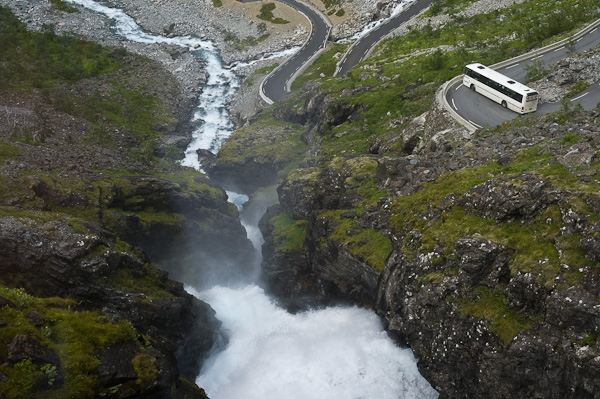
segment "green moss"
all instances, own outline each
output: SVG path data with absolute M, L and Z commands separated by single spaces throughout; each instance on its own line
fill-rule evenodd
M 58 354 L 61 364 L 61 372 L 65 379 L 64 384 L 58 387 L 53 385 L 53 378 L 52 366 L 25 361 L 12 365 L 8 363 L 0 366 L 0 372 L 10 377 L 8 383 L 0 384 L 0 393 L 8 397 L 33 397 L 56 398 L 74 397 L 81 398 L 92 398 L 98 387 L 98 382 L 95 370 L 99 364 L 94 352 L 117 343 L 136 340 L 137 332 L 128 322 L 118 322 L 110 321 L 99 312 L 77 311 L 77 302 L 68 299 L 58 298 L 37 298 L 26 294 L 20 289 L 0 287 L 0 295 L 12 300 L 18 306 L 14 308 L 6 307 L 0 309 L 0 319 L 7 322 L 6 326 L 0 329 L 0 356 L 6 359 L 6 348 L 15 335 L 26 335 L 42 343 Z M 44 324 L 41 328 L 35 327 L 23 316 L 30 311 L 37 311 Z
M 277 120 L 266 114 L 249 127 L 240 129 L 234 133 L 219 151 L 217 163 L 224 164 L 243 165 L 249 157 L 261 164 L 270 165 L 281 171 L 289 172 L 290 166 L 298 165 L 306 149 L 306 144 L 300 139 L 305 129 L 300 125 Z
M 356 220 L 345 215 L 349 213 L 348 210 L 324 212 L 321 216 L 331 218 L 335 221 L 335 226 L 332 233 L 328 238 L 334 240 L 351 253 L 362 258 L 374 269 L 379 272 L 383 271 L 386 262 L 392 251 L 392 246 L 391 241 L 378 230 L 370 229 L 365 229 L 358 225 Z
M 456 300 L 459 310 L 464 317 L 470 316 L 486 320 L 489 324 L 489 329 L 501 339 L 504 345 L 508 345 L 516 335 L 522 331 L 531 327 L 532 321 L 523 315 L 509 308 L 508 303 L 503 293 L 491 290 L 486 287 L 481 286 L 474 289 L 474 299 L 460 298 Z
M 561 144 L 567 145 L 571 146 L 577 143 L 581 140 L 582 136 L 579 135 L 574 133 L 569 133 L 564 135 L 560 141 Z
M 132 364 L 138 376 L 136 382 L 139 386 L 144 387 L 148 387 L 151 383 L 157 379 L 160 373 L 157 363 L 156 358 L 145 352 L 139 354 L 132 360 Z
M 3 140 L 0 140 L 0 164 L 2 164 L 9 160 L 13 159 L 23 152 L 22 151 L 22 150 L 10 144 Z
M 275 245 L 275 252 L 284 251 L 297 251 L 302 250 L 307 231 L 307 220 L 295 220 L 285 213 L 281 213 L 273 218 L 269 221 L 273 229 L 273 233 L 272 233 Z
M 144 294 L 145 299 L 170 298 L 174 296 L 168 290 L 158 270 L 155 266 L 146 263 L 142 269 L 136 269 L 121 267 L 113 272 L 107 282 L 110 286 L 114 286 L 126 291 Z
M 438 284 L 442 283 L 445 278 L 458 275 L 458 268 L 447 268 L 445 269 L 436 271 L 423 275 L 419 278 L 419 282 L 426 284 Z
M 49 0 L 52 4 L 57 10 L 69 13 L 76 13 L 80 11 L 76 8 L 69 5 L 62 0 Z

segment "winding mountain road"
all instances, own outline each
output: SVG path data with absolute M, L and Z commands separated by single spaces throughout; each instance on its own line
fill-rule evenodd
M 264 101 L 271 104 L 282 99 L 284 95 L 290 91 L 290 87 L 293 80 L 321 51 L 325 49 L 331 28 L 328 22 L 322 14 L 305 4 L 295 0 L 278 0 L 302 13 L 309 21 L 311 25 L 311 32 L 309 38 L 304 44 L 301 49 L 283 63 L 264 79 L 260 88 L 260 94 Z
M 443 91 L 444 99 L 443 103 L 456 120 L 472 131 L 485 127 L 494 127 L 505 121 L 516 118 L 519 114 L 504 108 L 499 104 L 465 87 L 462 83 L 462 75 L 456 77 L 447 83 Z M 568 39 L 561 41 L 519 57 L 499 63 L 490 67 L 507 76 L 517 81 L 525 82 L 526 72 L 524 67 L 535 60 L 541 60 L 547 68 L 568 55 L 567 45 Z M 598 20 L 573 36 L 573 42 L 577 52 L 585 51 L 593 48 L 600 43 L 600 20 Z M 574 104 L 580 103 L 585 109 L 593 109 L 600 100 L 600 82 L 596 82 L 582 92 L 574 96 L 570 101 Z M 535 114 L 544 114 L 556 111 L 560 108 L 561 103 L 540 103 Z
M 359 39 L 353 44 L 339 61 L 336 71 L 335 76 L 346 73 L 355 66 L 366 58 L 377 43 L 383 39 L 401 25 L 422 12 L 432 3 L 432 0 L 415 0 L 406 7 L 399 13 L 392 17 L 386 20 Z

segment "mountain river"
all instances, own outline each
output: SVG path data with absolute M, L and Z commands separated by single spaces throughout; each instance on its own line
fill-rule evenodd
M 422 399 L 437 398 L 437 394 L 418 372 L 415 359 L 410 350 L 397 347 L 385 332 L 378 317 L 370 311 L 354 307 L 333 307 L 292 314 L 279 307 L 265 293 L 258 283 L 244 286 L 215 286 L 202 292 L 189 285 L 186 290 L 213 306 L 229 338 L 225 348 L 214 353 L 206 362 L 196 381 L 212 399 L 394 399 Z M 200 169 L 195 151 L 200 148 L 216 152 L 234 129 L 225 105 L 241 84 L 234 69 L 224 67 L 213 44 L 190 36 L 170 38 L 144 32 L 133 19 L 119 9 L 111 8 L 91 0 L 65 0 L 103 14 L 114 22 L 112 29 L 129 40 L 142 43 L 165 43 L 188 48 L 205 62 L 209 78 L 202 91 L 194 117 L 196 127 L 193 133 L 193 140 L 181 164 Z M 258 217 L 242 220 L 248 232 L 248 236 L 258 250 L 263 240 L 256 226 Z M 241 209 L 248 197 L 229 192 L 230 199 Z

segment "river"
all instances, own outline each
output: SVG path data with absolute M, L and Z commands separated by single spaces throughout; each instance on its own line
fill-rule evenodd
M 206 362 L 196 381 L 212 399 L 360 399 L 421 399 L 436 398 L 437 394 L 418 372 L 415 359 L 410 350 L 397 347 L 384 330 L 378 317 L 370 311 L 354 307 L 333 307 L 294 314 L 288 313 L 267 296 L 258 283 L 239 287 L 215 286 L 202 292 L 188 286 L 188 291 L 210 304 L 215 310 L 229 339 L 226 347 L 216 351 Z M 165 43 L 188 48 L 205 62 L 209 79 L 202 91 L 194 117 L 196 124 L 191 145 L 182 164 L 199 169 L 195 150 L 201 148 L 216 152 L 234 130 L 226 106 L 227 102 L 239 87 L 240 83 L 233 69 L 224 67 L 213 44 L 190 36 L 170 38 L 145 32 L 125 12 L 88 0 L 65 0 L 105 15 L 114 22 L 112 29 L 129 40 L 144 43 Z M 257 251 L 262 243 L 256 216 L 248 217 L 248 212 L 242 212 L 242 221 Z M 247 196 L 229 193 L 230 198 L 241 210 L 246 203 Z

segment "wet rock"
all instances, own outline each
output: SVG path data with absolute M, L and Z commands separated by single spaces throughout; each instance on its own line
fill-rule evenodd
M 579 287 L 572 287 L 567 290 L 556 292 L 546 300 L 547 314 L 547 321 L 553 325 L 563 328 L 570 328 L 597 334 L 600 332 L 600 307 L 594 297 Z
M 138 353 L 138 348 L 136 342 L 126 342 L 114 345 L 106 349 L 96 352 L 96 356 L 100 363 L 96 371 L 102 385 L 107 386 L 113 386 L 135 380 L 138 376 L 133 366 L 132 362 L 134 358 Z
M 466 237 L 458 240 L 455 245 L 456 250 L 456 254 L 459 259 L 459 277 L 465 276 L 469 285 L 476 286 L 474 285 L 482 284 L 493 287 L 502 282 L 507 281 L 510 273 L 508 264 L 513 255 L 513 251 L 492 241 L 478 237 Z
M 546 182 L 536 176 L 523 174 L 516 179 L 505 180 L 501 179 L 493 179 L 476 186 L 465 193 L 460 203 L 469 212 L 484 217 L 500 220 L 507 220 L 518 217 L 532 217 L 550 204 L 558 202 L 559 192 L 555 190 Z
M 45 345 L 34 339 L 26 335 L 16 335 L 8 346 L 8 360 L 15 363 L 25 359 L 44 364 L 44 363 L 48 363 L 58 367 L 60 366 L 60 361 L 58 355 Z
M 519 273 L 511 278 L 506 290 L 507 299 L 511 307 L 527 313 L 535 315 L 540 314 L 545 310 L 545 300 L 547 293 L 545 289 L 536 281 L 536 277 L 530 273 Z
M 25 314 L 24 313 L 24 317 L 34 326 L 40 328 L 43 324 L 43 322 L 38 312 L 36 311 L 32 311 Z

